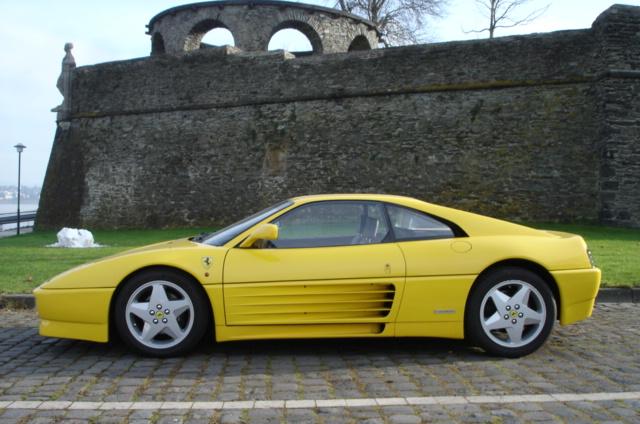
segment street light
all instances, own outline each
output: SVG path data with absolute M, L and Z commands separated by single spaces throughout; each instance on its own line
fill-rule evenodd
M 17 235 L 20 235 L 20 199 L 21 177 L 21 154 L 26 147 L 26 146 L 21 143 L 19 143 L 13 147 L 17 150 L 19 156 L 18 165 L 18 183 L 17 206 Z

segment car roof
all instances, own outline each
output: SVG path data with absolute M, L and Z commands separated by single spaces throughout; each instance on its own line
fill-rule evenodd
M 398 195 L 367 193 L 342 193 L 340 194 L 324 194 L 308 195 L 296 197 L 289 199 L 297 205 L 301 205 L 307 203 L 322 201 L 337 200 L 350 200 L 386 202 L 404 206 L 411 208 L 416 209 L 430 213 L 443 213 L 447 215 L 452 211 L 457 210 L 426 202 L 415 198 Z
M 292 201 L 299 204 L 317 201 L 332 200 L 360 200 L 383 201 L 395 203 L 413 203 L 417 202 L 422 203 L 427 203 L 414 198 L 404 196 L 384 194 L 366 193 L 341 193 L 339 194 L 320 194 L 300 196 L 291 198 Z
M 415 209 L 446 219 L 458 225 L 468 234 L 473 236 L 506 234 L 515 235 L 540 235 L 544 233 L 531 228 L 482 215 L 426 202 L 415 198 L 397 195 L 362 193 L 324 194 L 308 195 L 291 198 L 292 202 L 298 206 L 307 203 L 332 200 L 364 200 L 386 202 L 404 206 Z

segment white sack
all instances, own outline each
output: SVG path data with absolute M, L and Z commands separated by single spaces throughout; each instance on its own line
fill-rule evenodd
M 100 245 L 95 243 L 92 233 L 90 231 L 83 229 L 67 228 L 65 227 L 58 232 L 57 235 L 58 242 L 47 246 L 50 247 L 56 247 L 79 248 L 85 248 L 100 247 Z

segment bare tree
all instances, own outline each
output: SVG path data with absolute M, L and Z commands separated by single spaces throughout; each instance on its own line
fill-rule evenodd
M 431 16 L 438 17 L 442 16 L 446 0 L 337 0 L 336 7 L 347 12 L 362 16 L 373 22 L 380 33 L 382 42 L 386 46 L 413 44 L 421 40 L 426 19 Z
M 479 33 L 489 31 L 489 38 L 494 38 L 495 30 L 499 28 L 509 28 L 529 23 L 537 19 L 547 11 L 550 5 L 548 4 L 544 7 L 535 10 L 524 16 L 517 17 L 515 11 L 531 1 L 529 0 L 475 0 L 486 17 L 489 21 L 488 27 L 467 31 L 464 32 L 474 32 Z

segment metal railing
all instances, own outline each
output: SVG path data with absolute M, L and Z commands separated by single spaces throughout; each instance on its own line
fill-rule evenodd
M 18 219 L 17 213 L 12 212 L 10 213 L 0 213 L 0 224 L 6 224 L 17 223 Z M 33 221 L 36 217 L 37 211 L 21 211 L 20 216 L 20 222 Z

